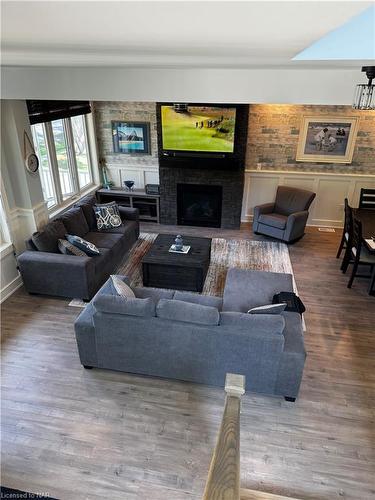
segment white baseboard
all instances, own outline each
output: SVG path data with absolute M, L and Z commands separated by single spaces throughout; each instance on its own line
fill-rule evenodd
M 4 301 L 9 297 L 19 288 L 23 285 L 23 283 L 20 275 L 15 278 L 2 289 L 1 288 L 0 297 L 0 304 Z

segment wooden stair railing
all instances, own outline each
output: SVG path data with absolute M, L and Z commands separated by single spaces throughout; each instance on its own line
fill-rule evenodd
M 245 392 L 245 377 L 241 375 L 227 373 L 225 384 L 226 399 L 224 412 L 217 441 L 211 461 L 208 476 L 204 493 L 203 500 L 240 500 L 240 411 L 241 397 Z
M 240 415 L 241 397 L 245 392 L 245 377 L 241 375 L 227 373 L 226 377 L 225 386 L 226 398 L 225 407 L 218 437 L 211 461 L 207 480 L 204 493 L 203 500 L 299 500 L 294 498 L 282 496 L 264 492 L 246 489 L 240 489 Z

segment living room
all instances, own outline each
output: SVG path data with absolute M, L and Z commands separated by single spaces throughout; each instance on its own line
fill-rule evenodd
M 1 498 L 225 499 L 369 499 L 373 497 L 374 408 L 375 178 L 375 6 L 370 2 L 323 2 L 306 2 L 158 2 L 6 2 L 2 4 L 1 129 L 1 247 L 2 424 Z

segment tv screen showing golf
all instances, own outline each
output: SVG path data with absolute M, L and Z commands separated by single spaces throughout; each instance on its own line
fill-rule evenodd
M 203 106 L 184 104 L 176 104 L 172 105 L 161 105 L 161 115 L 162 139 L 163 149 L 167 151 L 190 151 L 212 153 L 233 153 L 234 149 L 234 143 L 236 112 L 236 108 L 213 106 Z

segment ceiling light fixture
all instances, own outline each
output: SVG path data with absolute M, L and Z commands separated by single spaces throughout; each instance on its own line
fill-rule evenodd
M 375 84 L 372 83 L 373 79 L 375 79 L 375 66 L 362 66 L 362 72 L 365 72 L 368 79 L 368 84 L 359 84 L 356 86 L 354 98 L 352 107 L 355 109 L 364 110 L 375 110 Z

